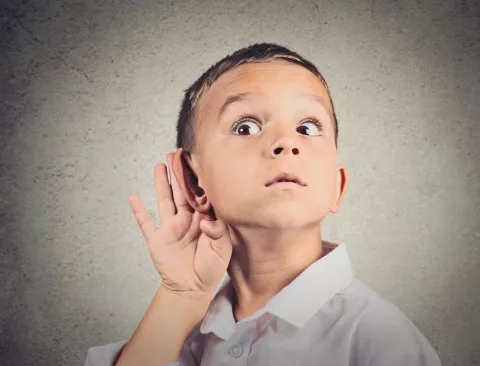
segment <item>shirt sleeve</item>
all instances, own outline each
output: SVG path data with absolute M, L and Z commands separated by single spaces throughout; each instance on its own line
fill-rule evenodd
M 91 347 L 88 349 L 87 356 L 85 363 L 85 366 L 113 366 L 118 359 L 121 352 L 129 340 L 120 341 L 104 345 Z M 167 364 L 164 366 L 196 366 L 193 356 L 186 342 L 182 347 L 179 359 L 174 363 Z
M 442 366 L 440 359 L 431 344 L 419 330 L 395 305 L 388 303 L 384 308 L 380 307 L 372 308 L 364 313 L 360 319 L 355 332 L 355 339 L 352 346 L 355 350 L 351 356 L 356 359 L 351 363 L 360 366 L 368 365 L 373 366 Z

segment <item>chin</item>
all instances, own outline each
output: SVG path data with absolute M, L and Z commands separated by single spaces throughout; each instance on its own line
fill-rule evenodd
M 255 221 L 262 226 L 271 228 L 286 229 L 295 229 L 300 227 L 309 226 L 316 224 L 320 224 L 321 217 L 316 220 L 312 220 L 312 217 L 303 213 L 298 213 L 294 211 L 289 211 L 277 210 L 276 212 L 268 215 L 267 216 L 264 212 L 259 218 L 256 214 Z

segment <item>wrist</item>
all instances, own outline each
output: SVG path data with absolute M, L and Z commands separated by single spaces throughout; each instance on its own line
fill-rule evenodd
M 161 283 L 158 290 L 159 295 L 171 301 L 174 301 L 180 309 L 184 310 L 190 310 L 193 314 L 200 313 L 203 317 L 208 309 L 213 298 L 213 294 L 189 292 L 185 291 L 182 292 L 174 291 L 168 288 Z

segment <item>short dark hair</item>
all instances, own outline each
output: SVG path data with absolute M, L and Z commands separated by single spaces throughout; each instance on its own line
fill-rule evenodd
M 224 58 L 212 66 L 196 81 L 186 90 L 177 122 L 177 135 L 176 148 L 182 148 L 187 152 L 193 152 L 196 145 L 195 131 L 195 126 L 198 122 L 198 102 L 202 94 L 224 73 L 241 65 L 251 63 L 259 63 L 282 59 L 303 66 L 317 76 L 324 86 L 328 94 L 331 107 L 333 112 L 335 140 L 335 144 L 337 147 L 338 129 L 338 125 L 332 98 L 327 84 L 322 75 L 314 65 L 296 53 L 280 45 L 271 43 L 257 43 L 252 45 L 238 50 Z

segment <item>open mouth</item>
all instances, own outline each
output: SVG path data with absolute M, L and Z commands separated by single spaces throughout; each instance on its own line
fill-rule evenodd
M 280 173 L 274 178 L 268 182 L 265 186 L 270 187 L 302 187 L 307 185 L 299 178 L 299 177 L 292 173 Z

